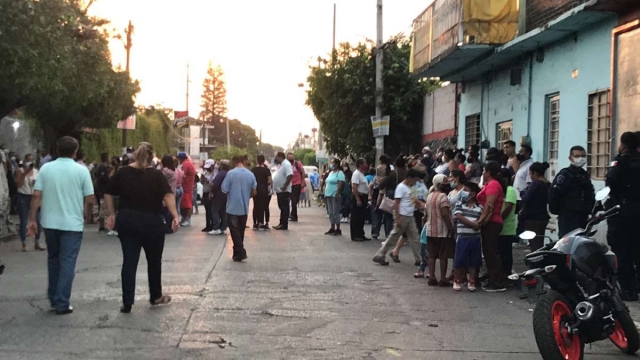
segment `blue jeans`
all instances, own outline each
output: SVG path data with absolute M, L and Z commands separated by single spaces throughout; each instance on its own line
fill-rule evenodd
M 227 219 L 226 208 L 227 196 L 222 193 L 219 193 L 214 196 L 212 203 L 212 226 L 213 230 L 217 230 L 224 231 L 227 229 Z
M 421 263 L 419 269 L 424 273 L 426 270 L 428 266 L 428 259 L 427 244 L 421 243 L 420 245 L 420 249 Z
M 48 257 L 48 273 L 49 277 L 48 288 L 48 297 L 51 304 L 57 311 L 63 311 L 68 309 L 75 272 L 76 261 L 81 247 L 83 232 L 66 231 L 44 228 L 46 238 Z
M 17 208 L 19 216 L 20 224 L 19 232 L 22 243 L 26 244 L 27 231 L 28 219 L 29 214 L 32 195 L 28 195 L 17 193 Z M 37 244 L 39 242 L 42 229 L 41 230 L 40 219 L 41 217 L 40 210 L 38 210 L 37 215 L 37 222 L 38 228 L 35 240 Z
M 179 215 L 180 211 L 180 205 L 183 194 L 184 191 L 182 187 L 178 187 L 177 186 L 175 195 L 176 203 L 176 209 Z
M 375 238 L 379 238 L 381 228 L 384 223 L 385 237 L 388 237 L 392 230 L 394 226 L 393 215 L 389 213 L 383 211 L 372 206 L 372 232 L 371 236 Z

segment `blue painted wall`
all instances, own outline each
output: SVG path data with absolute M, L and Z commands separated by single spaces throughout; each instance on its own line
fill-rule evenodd
M 560 133 L 558 170 L 569 165 L 568 157 L 570 148 L 575 145 L 583 145 L 586 149 L 588 100 L 589 93 L 610 87 L 610 73 L 611 31 L 617 24 L 617 18 L 613 17 L 608 21 L 604 22 L 569 37 L 545 49 L 544 62 L 533 61 L 530 134 L 535 160 L 544 160 L 545 148 L 545 119 L 547 95 L 560 93 Z M 513 140 L 519 142 L 521 136 L 527 135 L 529 62 L 526 58 L 520 65 L 523 67 L 521 85 L 510 86 L 510 75 L 509 70 L 494 74 L 484 86 L 484 97 L 481 96 L 483 86 L 480 81 L 466 84 L 465 91 L 461 96 L 459 124 L 459 148 L 465 144 L 465 117 L 482 112 L 483 139 L 488 138 L 495 147 L 497 124 L 503 121 L 513 120 Z M 578 70 L 578 77 L 572 78 L 573 70 Z M 602 182 L 596 181 L 596 187 L 602 187 Z

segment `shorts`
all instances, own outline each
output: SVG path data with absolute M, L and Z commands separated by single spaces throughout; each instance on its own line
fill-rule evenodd
M 427 247 L 428 257 L 431 259 L 437 259 L 446 260 L 454 257 L 455 249 L 455 243 L 454 239 L 450 238 L 446 238 L 428 237 Z
M 459 237 L 457 241 L 454 262 L 453 267 L 460 269 L 478 269 L 482 267 L 482 259 L 481 236 L 469 236 Z

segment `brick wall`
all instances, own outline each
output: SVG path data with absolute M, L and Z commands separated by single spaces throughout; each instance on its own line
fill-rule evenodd
M 564 13 L 580 5 L 589 1 L 590 0 L 526 0 L 526 31 L 528 32 L 544 25 L 555 19 Z

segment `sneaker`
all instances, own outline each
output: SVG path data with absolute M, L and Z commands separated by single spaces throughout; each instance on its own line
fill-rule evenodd
M 335 229 L 331 229 L 329 230 L 323 234 L 327 235 L 333 235 L 336 231 Z
M 260 229 L 260 225 L 258 224 L 254 224 L 253 226 L 253 230 L 258 230 Z
M 225 230 L 223 230 L 221 231 L 222 235 L 227 235 L 227 231 Z
M 264 231 L 268 231 L 269 229 L 269 225 L 267 224 L 263 225 L 261 225 L 260 228 L 260 230 Z
M 341 230 L 337 230 L 332 234 L 335 236 L 340 236 L 342 235 L 342 231 Z
M 499 286 L 494 284 L 490 282 L 488 282 L 484 287 L 483 285 L 483 290 L 490 293 L 501 292 L 507 291 L 505 290 L 507 289 L 503 286 Z
M 453 290 L 456 291 L 461 291 L 461 286 L 460 282 L 456 281 L 454 281 L 453 286 Z
M 210 235 L 220 235 L 223 233 L 219 230 L 213 230 L 207 233 Z
M 110 230 L 107 234 L 107 236 L 118 236 L 118 233 L 116 231 L 112 230 Z
M 417 270 L 416 273 L 414 273 L 413 277 L 416 278 L 425 278 L 424 274 L 421 270 Z
M 470 280 L 468 283 L 468 291 L 470 292 L 474 292 L 476 291 L 476 287 L 475 282 L 474 280 Z
M 389 264 L 390 263 L 386 261 L 384 257 L 380 256 L 375 256 L 372 261 L 380 265 L 384 266 L 388 266 Z

